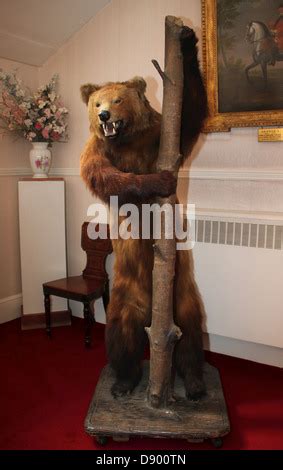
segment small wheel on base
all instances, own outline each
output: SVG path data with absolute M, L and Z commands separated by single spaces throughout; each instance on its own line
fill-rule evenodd
M 108 438 L 106 436 L 100 435 L 96 435 L 95 438 L 96 442 L 100 445 L 103 446 L 107 444 Z
M 45 330 L 48 337 L 50 340 L 52 338 L 51 333 L 51 329 L 50 328 L 46 328 Z
M 211 441 L 215 448 L 221 448 L 223 444 L 223 442 L 222 438 L 218 437 L 219 438 L 215 438 L 211 439 Z

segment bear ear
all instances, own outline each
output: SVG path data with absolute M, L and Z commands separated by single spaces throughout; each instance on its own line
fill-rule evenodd
M 145 80 L 141 77 L 134 77 L 134 78 L 124 83 L 126 86 L 137 89 L 137 91 L 141 93 L 145 93 L 147 85 Z
M 100 88 L 100 86 L 99 85 L 91 84 L 85 84 L 80 87 L 81 97 L 82 97 L 82 101 L 87 105 L 91 94 L 94 92 L 99 90 Z

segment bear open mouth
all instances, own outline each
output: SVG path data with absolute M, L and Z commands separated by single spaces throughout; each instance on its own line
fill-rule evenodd
M 104 133 L 105 137 L 112 137 L 112 138 L 118 135 L 119 131 L 122 126 L 123 122 L 120 120 L 113 122 L 108 121 L 101 124 L 101 127 Z

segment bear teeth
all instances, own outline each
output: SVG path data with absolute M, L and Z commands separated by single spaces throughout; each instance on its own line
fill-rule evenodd
M 113 136 L 117 134 L 116 130 L 117 124 L 116 122 L 109 122 L 107 123 L 103 123 L 102 125 L 104 133 L 106 137 L 111 136 Z

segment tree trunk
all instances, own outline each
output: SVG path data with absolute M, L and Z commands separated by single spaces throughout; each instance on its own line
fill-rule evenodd
M 176 244 L 175 236 L 171 239 L 165 239 L 165 215 L 162 211 L 161 226 L 161 239 L 155 241 L 154 250 L 152 315 L 152 322 L 150 327 L 146 329 L 150 340 L 150 371 L 148 391 L 148 403 L 154 407 L 165 407 L 172 399 L 171 377 L 172 373 L 172 356 L 175 343 L 181 337 L 181 331 L 173 322 L 173 289 L 175 273 Z M 161 136 L 157 166 L 158 171 L 165 170 L 170 170 L 177 176 L 180 157 L 180 136 L 183 92 L 183 57 L 181 47 L 181 37 L 192 31 L 185 27 L 180 19 L 167 15 L 165 22 L 165 69 L 163 73 L 157 63 L 153 61 L 163 80 L 164 91 L 162 113 Z M 166 203 L 173 213 L 177 196 L 173 195 L 168 198 L 158 198 L 157 203 L 161 206 Z M 175 234 L 175 218 L 171 218 L 171 227 L 167 227 L 171 233 Z

